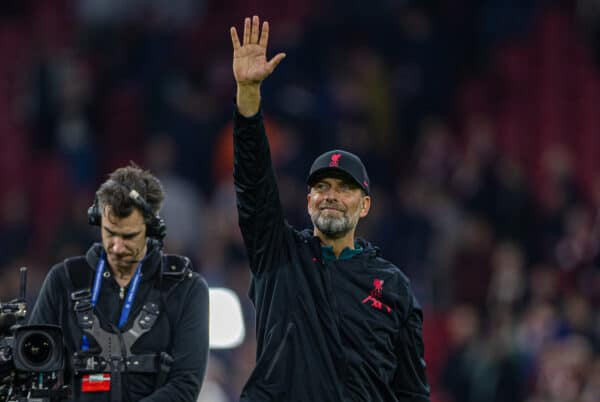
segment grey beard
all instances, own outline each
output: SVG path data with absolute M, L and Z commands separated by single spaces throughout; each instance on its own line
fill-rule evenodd
M 350 221 L 349 217 L 345 216 L 338 218 L 332 217 L 330 216 L 326 217 L 319 213 L 315 216 L 310 217 L 314 226 L 318 228 L 323 234 L 330 238 L 335 239 L 340 238 L 344 236 L 353 229 L 353 225 L 351 221 Z

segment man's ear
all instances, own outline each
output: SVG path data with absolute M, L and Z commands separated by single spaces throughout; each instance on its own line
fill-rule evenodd
M 362 218 L 367 216 L 369 212 L 371 205 L 371 197 L 367 195 L 362 198 L 360 214 L 361 219 Z

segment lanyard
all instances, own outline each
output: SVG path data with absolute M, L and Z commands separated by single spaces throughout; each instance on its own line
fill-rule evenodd
M 118 328 L 122 328 L 126 323 L 132 307 L 135 296 L 136 295 L 141 277 L 141 269 L 144 259 L 139 262 L 134 275 L 131 281 L 131 285 L 127 294 L 122 310 L 119 322 Z M 106 252 L 103 250 L 97 265 L 96 273 L 93 288 L 91 303 L 94 308 L 96 306 L 99 296 L 102 279 L 102 275 L 104 271 L 106 263 Z

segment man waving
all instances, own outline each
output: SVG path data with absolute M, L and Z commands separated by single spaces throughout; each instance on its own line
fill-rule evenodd
M 234 173 L 239 221 L 252 272 L 250 295 L 257 312 L 257 357 L 256 366 L 242 392 L 241 402 L 339 402 L 359 402 L 429 401 L 429 390 L 426 379 L 422 333 L 422 311 L 411 290 L 409 280 L 397 267 L 380 256 L 378 250 L 365 240 L 355 237 L 357 223 L 368 215 L 371 204 L 371 184 L 365 168 L 359 157 L 345 150 L 331 150 L 317 157 L 311 166 L 307 179 L 307 209 L 314 227 L 301 232 L 289 226 L 284 219 L 261 113 L 260 85 L 286 56 L 282 52 L 267 61 L 266 52 L 269 36 L 269 25 L 255 16 L 244 20 L 243 38 L 241 43 L 235 28 L 230 28 L 233 47 L 233 70 L 237 86 L 236 105 L 234 113 Z

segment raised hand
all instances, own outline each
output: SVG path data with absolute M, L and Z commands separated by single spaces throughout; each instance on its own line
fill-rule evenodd
M 250 86 L 259 85 L 266 77 L 270 75 L 285 56 L 285 53 L 279 53 L 268 62 L 266 58 L 266 51 L 269 35 L 269 25 L 267 21 L 263 21 L 262 32 L 259 32 L 260 21 L 258 16 L 253 16 L 252 19 L 246 17 L 244 23 L 243 42 L 241 45 L 235 27 L 231 27 L 230 30 L 233 47 L 233 73 L 238 86 Z

